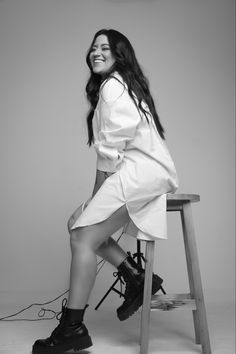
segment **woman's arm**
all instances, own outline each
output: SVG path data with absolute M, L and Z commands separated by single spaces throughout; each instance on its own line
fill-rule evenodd
M 124 88 L 125 87 L 114 78 L 108 81 L 103 87 L 101 91 L 101 98 L 98 107 L 98 113 L 100 117 L 100 125 L 94 142 L 94 146 L 98 154 L 97 165 L 97 169 L 102 171 L 115 172 L 117 171 L 122 163 L 125 153 L 126 146 L 128 142 L 134 139 L 137 128 L 141 120 L 139 112 L 132 99 Z M 121 94 L 116 93 L 119 89 Z

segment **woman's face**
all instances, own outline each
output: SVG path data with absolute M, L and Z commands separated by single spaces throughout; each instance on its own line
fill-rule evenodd
M 115 63 L 115 59 L 112 54 L 111 51 L 107 36 L 105 35 L 99 35 L 96 39 L 92 47 L 89 57 L 93 72 L 97 74 L 102 75 L 106 73 L 112 66 Z

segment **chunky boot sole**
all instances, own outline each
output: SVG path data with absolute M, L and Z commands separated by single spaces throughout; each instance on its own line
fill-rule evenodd
M 84 349 L 86 349 L 92 346 L 92 342 L 91 338 L 89 335 L 81 337 L 79 339 L 73 338 L 70 339 L 66 342 L 54 347 L 49 347 L 41 345 L 34 344 L 32 352 L 32 354 L 75 354 Z
M 143 288 L 140 292 L 129 307 L 122 311 L 121 312 L 117 311 L 117 315 L 120 321 L 123 321 L 127 319 L 131 316 L 142 306 L 143 302 Z M 153 277 L 152 291 L 152 295 L 154 295 L 161 287 L 163 280 L 159 281 L 155 281 L 155 274 Z

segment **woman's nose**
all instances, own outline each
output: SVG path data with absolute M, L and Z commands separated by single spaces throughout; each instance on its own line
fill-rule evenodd
M 94 50 L 96 51 L 93 52 L 94 57 L 97 57 L 101 55 L 101 50 L 98 48 Z

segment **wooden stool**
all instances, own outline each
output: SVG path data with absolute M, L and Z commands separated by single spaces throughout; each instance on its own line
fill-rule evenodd
M 211 354 L 210 342 L 203 293 L 196 245 L 194 228 L 191 207 L 191 203 L 200 201 L 199 195 L 185 194 L 169 194 L 167 198 L 167 211 L 179 211 L 181 216 L 183 235 L 187 265 L 188 276 L 190 289 L 190 294 L 158 295 L 151 295 L 152 280 L 154 257 L 154 253 L 155 241 L 142 241 L 146 243 L 145 254 L 145 273 L 144 296 L 141 318 L 141 331 L 140 335 L 141 341 L 140 354 L 148 354 L 150 314 L 150 310 L 168 310 L 181 307 L 185 308 L 192 309 L 195 334 L 196 344 L 201 344 L 203 354 Z

